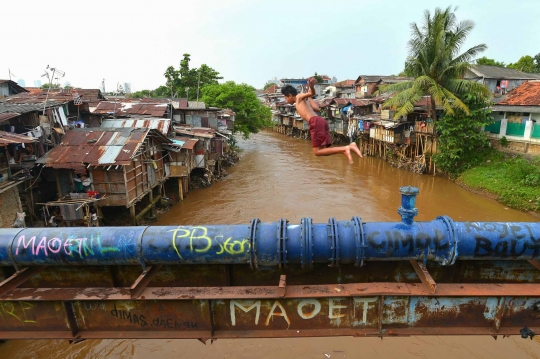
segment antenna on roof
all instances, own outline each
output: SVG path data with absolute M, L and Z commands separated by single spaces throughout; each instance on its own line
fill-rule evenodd
M 43 111 L 43 115 L 45 115 L 45 111 L 49 94 L 50 90 L 52 86 L 52 82 L 56 75 L 63 77 L 65 76 L 65 72 L 60 70 L 56 68 L 51 67 L 47 65 L 45 72 L 42 76 L 42 77 L 47 76 L 49 81 L 49 85 L 46 98 L 44 104 Z M 53 73 L 50 76 L 48 71 L 46 70 L 48 70 Z M 58 82 L 58 77 L 56 77 L 56 78 Z

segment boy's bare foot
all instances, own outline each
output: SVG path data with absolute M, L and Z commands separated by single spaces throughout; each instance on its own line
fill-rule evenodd
M 363 158 L 362 154 L 357 145 L 354 142 L 349 145 L 349 146 L 351 150 L 355 153 L 361 158 Z
M 345 146 L 345 150 L 344 154 L 346 155 L 348 159 L 350 164 L 353 164 L 353 160 L 351 155 L 349 146 Z

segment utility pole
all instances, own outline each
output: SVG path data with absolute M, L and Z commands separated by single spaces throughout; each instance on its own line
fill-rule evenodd
M 197 102 L 197 108 L 198 106 L 199 93 L 200 81 L 200 71 L 199 73 L 198 80 L 197 95 L 196 104 Z

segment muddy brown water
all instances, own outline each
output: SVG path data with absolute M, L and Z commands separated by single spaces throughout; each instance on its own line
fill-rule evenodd
M 325 222 L 332 216 L 339 220 L 358 215 L 365 221 L 399 221 L 397 210 L 400 203 L 399 186 L 416 185 L 421 191 L 416 203 L 419 210 L 418 220 L 433 220 L 436 216 L 445 214 L 458 221 L 539 221 L 535 217 L 506 207 L 493 200 L 469 192 L 442 178 L 415 174 L 392 168 L 380 159 L 373 158 L 355 159 L 354 165 L 350 166 L 344 156 L 314 157 L 308 142 L 269 132 L 253 135 L 249 141 L 239 141 L 242 149 L 240 164 L 230 169 L 228 177 L 209 188 L 192 191 L 184 201 L 162 216 L 156 225 L 221 224 L 249 223 L 252 217 L 271 222 L 286 217 L 292 224 L 299 224 L 301 217 L 312 217 L 315 222 Z M 66 340 L 13 340 L 0 345 L 0 358 L 12 359 L 33 358 L 170 358 L 327 358 L 326 354 L 333 358 L 425 358 L 436 357 L 441 359 L 468 358 L 540 358 L 540 343 L 514 336 L 496 341 L 488 336 L 474 337 L 435 336 L 402 338 L 347 338 L 254 339 L 220 340 L 206 346 L 195 340 L 88 340 L 70 346 Z

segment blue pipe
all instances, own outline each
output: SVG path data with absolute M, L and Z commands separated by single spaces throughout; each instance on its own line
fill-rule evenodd
M 331 266 L 346 264 L 363 265 L 365 261 L 391 261 L 411 259 L 434 262 L 444 265 L 452 265 L 457 260 L 521 260 L 538 259 L 540 255 L 540 223 L 532 222 L 511 223 L 497 222 L 455 222 L 447 216 L 441 216 L 430 222 L 413 222 L 414 216 L 418 214 L 415 205 L 418 189 L 411 187 L 402 187 L 402 204 L 398 212 L 402 217 L 402 222 L 364 222 L 357 216 L 348 221 L 337 221 L 334 217 L 327 223 L 312 223 L 311 218 L 302 218 L 300 225 L 289 224 L 286 220 L 270 223 L 261 223 L 257 218 L 247 225 L 169 226 L 141 227 L 83 227 L 0 229 L 0 266 L 75 265 L 136 265 L 169 264 L 247 264 L 254 268 L 273 266 L 284 267 L 291 264 L 300 264 L 302 268 L 309 269 L 315 264 L 327 264 Z

